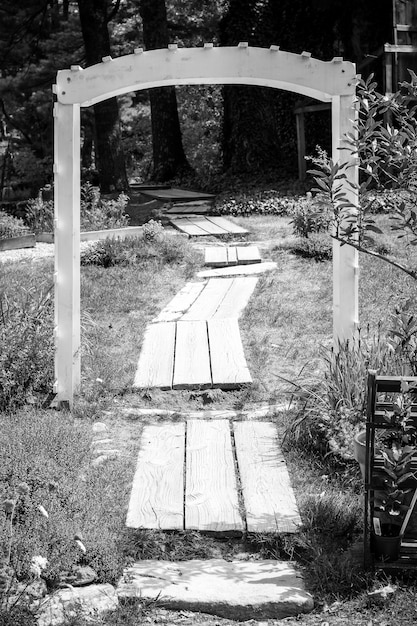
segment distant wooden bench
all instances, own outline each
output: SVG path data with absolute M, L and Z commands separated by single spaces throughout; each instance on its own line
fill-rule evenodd
M 261 259 L 258 247 L 254 246 L 238 246 L 234 247 L 218 246 L 214 246 L 205 248 L 205 265 L 212 267 L 223 267 L 233 265 L 240 265 L 245 264 L 260 263 Z
M 276 425 L 269 422 L 246 421 L 232 423 L 221 420 L 195 420 L 144 426 L 138 461 L 133 483 L 126 523 L 128 527 L 169 530 L 194 530 L 224 534 L 239 534 L 246 532 L 296 533 L 301 520 L 285 462 L 278 442 Z
M 248 231 L 234 223 L 222 217 L 208 216 L 192 216 L 190 215 L 185 217 L 170 217 L 170 221 L 174 227 L 191 236 L 209 236 L 239 234 L 246 234 Z

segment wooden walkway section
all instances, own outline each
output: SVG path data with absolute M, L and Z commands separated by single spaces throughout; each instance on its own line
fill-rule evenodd
M 196 201 L 209 200 L 213 201 L 215 197 L 213 194 L 184 190 L 176 188 L 163 188 L 159 187 L 153 188 L 145 188 L 140 188 L 140 192 L 144 195 L 157 200 L 165 202 L 181 202 Z
M 194 236 L 212 236 L 237 235 L 246 234 L 248 231 L 228 220 L 222 217 L 202 215 L 188 215 L 181 217 L 170 217 L 170 221 L 173 226 L 179 230 L 187 234 L 189 237 Z
M 236 388 L 252 383 L 241 341 L 237 318 L 231 319 L 216 319 L 154 323 L 147 327 L 132 388 L 144 389 L 156 387 L 166 390 L 173 389 L 202 389 L 212 387 L 226 389 Z
M 257 277 L 212 278 L 205 283 L 189 282 L 161 312 L 146 329 L 134 381 L 133 388 L 143 389 L 156 387 L 164 390 L 177 389 L 187 389 L 220 388 L 225 389 L 238 388 L 252 382 L 246 361 L 239 331 L 238 319 L 256 287 Z
M 235 246 L 231 247 L 221 246 L 214 246 L 205 248 L 205 265 L 212 267 L 222 267 L 256 263 L 260 263 L 261 259 L 258 247 L 256 246 Z
M 239 534 L 243 532 L 286 533 L 296 533 L 301 521 L 293 490 L 277 438 L 276 425 L 268 422 L 230 422 L 226 420 L 189 420 L 185 422 L 165 423 L 144 427 L 140 451 L 132 488 L 126 524 L 130 528 L 173 530 L 193 530 L 223 534 Z

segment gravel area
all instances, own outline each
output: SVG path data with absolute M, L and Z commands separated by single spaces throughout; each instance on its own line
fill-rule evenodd
M 54 255 L 55 248 L 54 244 L 44 243 L 37 242 L 35 247 L 18 249 L 14 250 L 0 251 L 0 262 L 35 261 L 49 257 L 53 257 Z M 80 249 L 82 250 L 94 242 L 80 242 Z

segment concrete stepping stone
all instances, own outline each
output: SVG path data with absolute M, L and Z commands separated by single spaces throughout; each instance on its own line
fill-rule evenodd
M 151 560 L 138 562 L 125 570 L 124 575 L 117 587 L 118 598 L 136 598 L 141 601 L 158 598 L 158 604 L 169 609 L 198 611 L 234 620 L 267 619 L 273 618 L 275 620 L 310 612 L 314 605 L 312 596 L 306 591 L 302 576 L 295 568 L 293 563 L 273 560 L 241 561 L 230 562 L 220 559 L 173 562 Z

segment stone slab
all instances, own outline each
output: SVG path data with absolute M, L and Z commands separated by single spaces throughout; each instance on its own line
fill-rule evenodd
M 158 599 L 158 604 L 168 609 L 189 610 L 207 613 L 230 619 L 245 621 L 251 619 L 279 619 L 309 612 L 313 609 L 314 603 L 312 596 L 305 590 L 303 578 L 296 570 L 293 563 L 273 560 L 245 561 L 235 561 L 229 562 L 221 559 L 181 561 L 173 562 L 151 560 L 138 562 L 125 570 L 124 575 L 117 587 L 118 598 Z
M 85 587 L 74 587 L 71 589 L 61 589 L 57 591 L 52 595 L 48 596 L 40 604 L 37 611 L 37 622 L 38 626 L 59 626 L 65 623 L 71 617 L 76 618 L 81 614 L 86 620 L 96 618 L 107 611 L 116 609 L 118 605 L 118 598 L 115 590 L 113 586 L 109 584 L 99 584 Z

